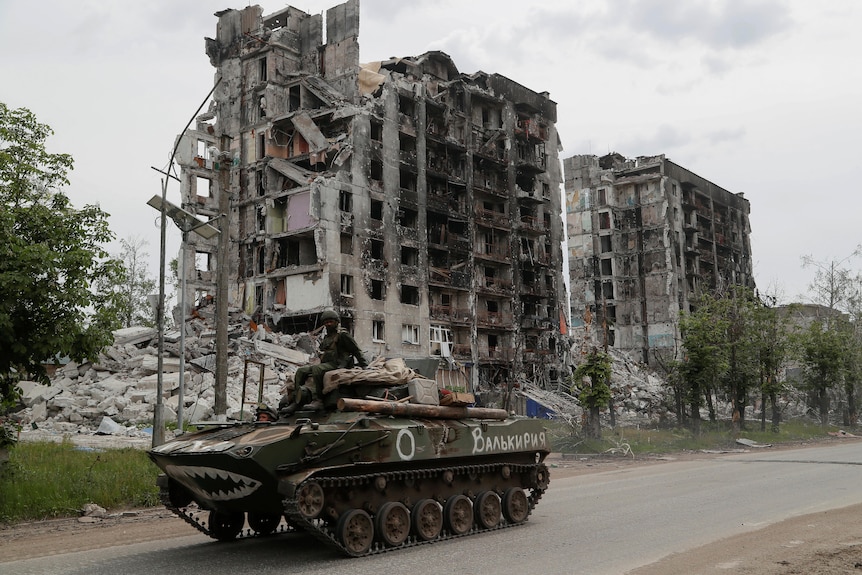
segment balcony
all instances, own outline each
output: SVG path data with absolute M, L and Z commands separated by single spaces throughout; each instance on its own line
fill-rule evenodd
M 414 208 L 418 206 L 418 194 L 416 190 L 413 190 L 404 188 L 400 188 L 400 200 L 402 204 L 406 207 L 410 207 Z
M 544 222 L 533 216 L 521 216 L 519 222 L 518 228 L 521 233 L 537 236 L 538 235 L 544 235 L 547 231 L 544 225 Z
M 492 293 L 510 295 L 512 291 L 513 287 L 511 280 L 493 277 L 484 276 L 479 278 L 479 285 L 477 286 L 480 291 L 488 292 Z
M 441 193 L 437 190 L 429 191 L 426 197 L 427 208 L 443 213 L 448 212 L 450 208 L 449 203 L 449 199 L 445 193 Z
M 429 283 L 443 285 L 445 286 L 451 284 L 451 272 L 448 268 L 429 267 Z
M 478 244 L 474 252 L 474 256 L 479 259 L 501 262 L 509 262 L 509 250 L 504 248 L 504 246 L 500 246 L 493 244 Z
M 484 224 L 488 226 L 505 229 L 509 229 L 509 217 L 506 213 L 493 211 L 480 208 L 475 211 L 477 223 Z
M 418 241 L 418 230 L 414 227 L 406 227 L 399 224 L 398 223 L 397 228 L 398 234 L 400 238 Z
M 441 321 L 450 321 L 452 317 L 452 307 L 449 305 L 430 305 L 429 308 L 429 312 L 431 319 Z
M 516 164 L 518 168 L 525 169 L 529 169 L 536 172 L 544 172 L 546 169 L 546 157 L 543 146 L 539 145 L 529 145 L 519 142 L 517 146 L 517 159 Z
M 544 141 L 548 141 L 548 131 L 547 126 L 531 118 L 527 118 L 523 119 L 519 119 L 514 133 L 518 136 L 529 140 Z
M 527 283 L 526 282 L 522 284 L 520 292 L 523 295 L 527 295 L 537 297 L 548 297 L 548 289 L 543 285 L 539 284 L 535 282 Z
M 490 328 L 498 327 L 499 328 L 511 328 L 513 324 L 513 318 L 511 314 L 507 313 L 486 311 L 477 313 L 476 317 L 478 326 Z
M 506 181 L 502 178 L 490 177 L 486 177 L 481 174 L 477 174 L 473 182 L 473 189 L 478 192 L 484 193 L 491 196 L 503 198 L 508 198 L 509 194 Z
M 506 349 L 499 347 L 493 347 L 495 348 L 480 349 L 478 353 L 480 361 L 499 361 L 508 362 L 513 361 L 514 355 L 514 349 Z
M 471 346 L 463 344 L 453 344 L 452 347 L 452 353 L 453 357 L 460 359 L 470 359 L 472 354 Z

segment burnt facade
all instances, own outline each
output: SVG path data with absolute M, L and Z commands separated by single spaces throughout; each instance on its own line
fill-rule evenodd
M 358 56 L 359 3 L 352 0 L 328 10 L 325 19 L 290 7 L 265 17 L 259 6 L 219 12 L 216 39 L 207 39 L 206 50 L 216 71 L 213 104 L 180 141 L 183 207 L 205 218 L 227 213 L 224 269 L 230 306 L 244 309 L 256 322 L 289 334 L 316 329 L 321 310 L 335 307 L 367 356 L 440 357 L 438 379 L 476 392 L 501 390 L 523 378 L 539 383 L 559 378 L 560 311 L 566 300 L 562 275 L 562 230 L 556 106 L 546 93 L 536 93 L 499 74 L 461 74 L 447 54 L 437 52 L 360 66 Z M 191 236 L 185 252 L 189 302 L 216 293 L 218 242 Z
M 679 312 L 689 310 L 699 294 L 713 292 L 734 284 L 754 287 L 750 245 L 749 202 L 740 194 L 734 194 L 666 159 L 663 155 L 628 159 L 616 153 L 604 156 L 582 155 L 564 159 L 566 210 L 572 326 L 591 342 L 632 352 L 641 362 L 654 363 L 656 353 L 672 358 L 679 342 Z

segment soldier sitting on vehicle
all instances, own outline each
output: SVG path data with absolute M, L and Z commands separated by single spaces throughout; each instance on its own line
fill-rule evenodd
M 367 367 L 367 362 L 353 337 L 339 326 L 340 318 L 334 310 L 325 310 L 320 317 L 326 329 L 326 335 L 319 348 L 320 363 L 301 367 L 295 372 L 293 395 L 289 393 L 282 398 L 279 407 L 279 415 L 290 416 L 299 409 L 319 411 L 323 409 L 323 379 L 326 372 L 336 369 L 350 368 L 356 365 L 362 368 Z M 312 382 L 307 382 L 310 375 Z

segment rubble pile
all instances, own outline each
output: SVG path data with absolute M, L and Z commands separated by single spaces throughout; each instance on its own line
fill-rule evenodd
M 609 353 L 613 359 L 611 381 L 616 421 L 617 425 L 628 426 L 649 424 L 660 425 L 673 425 L 677 423 L 673 407 L 673 392 L 668 386 L 665 377 L 647 366 L 633 359 L 623 352 L 611 349 Z M 778 399 L 783 418 L 791 418 L 804 417 L 810 411 L 804 390 L 788 386 L 781 393 Z M 714 399 L 713 405 L 719 420 L 730 420 L 734 414 L 731 399 L 718 394 Z M 751 391 L 749 404 L 745 406 L 745 418 L 750 421 L 761 418 L 762 402 L 756 389 Z M 701 410 L 701 418 L 705 420 L 710 418 L 708 407 L 704 401 Z M 607 413 L 603 413 L 602 418 L 607 417 Z M 767 418 L 771 417 L 771 413 L 767 413 Z M 772 409 L 767 404 L 767 410 Z
M 158 385 L 158 334 L 156 328 L 132 327 L 114 331 L 114 343 L 100 353 L 97 361 L 78 364 L 71 362 L 58 366 L 48 386 L 32 381 L 20 381 L 24 408 L 13 416 L 26 431 L 37 430 L 61 434 L 94 433 L 133 437 L 146 436 L 152 423 Z M 296 368 L 307 363 L 316 350 L 317 342 L 312 334 L 289 335 L 274 333 L 256 325 L 248 316 L 237 310 L 230 312 L 227 387 L 227 418 L 251 420 L 259 400 L 271 406 L 277 405 L 287 384 L 292 383 Z M 183 420 L 190 423 L 214 419 L 215 385 L 215 332 L 212 314 L 203 309 L 195 311 L 185 325 L 185 370 L 183 390 Z M 165 335 L 162 378 L 164 421 L 169 424 L 177 421 L 180 378 L 180 331 Z
M 625 426 L 648 423 L 653 424 L 664 424 L 675 418 L 669 402 L 665 379 L 647 366 L 632 360 L 625 353 L 611 349 L 612 367 L 611 384 L 616 420 L 617 424 Z

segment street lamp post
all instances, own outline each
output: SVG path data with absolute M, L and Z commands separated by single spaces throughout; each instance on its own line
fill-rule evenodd
M 163 237 L 165 220 L 169 216 L 182 233 L 182 248 L 180 270 L 181 282 L 180 305 L 182 321 L 180 328 L 180 375 L 178 395 L 177 423 L 179 432 L 183 430 L 183 414 L 185 359 L 186 276 L 186 251 L 189 233 L 193 232 L 206 239 L 211 239 L 221 232 L 210 224 L 222 215 L 217 216 L 207 221 L 201 221 L 193 214 L 169 202 L 158 195 L 155 195 L 146 203 L 161 212 L 163 221 Z M 164 429 L 162 400 L 163 390 L 162 379 L 163 343 L 164 294 L 164 278 L 160 283 L 160 305 L 159 324 L 160 342 L 158 364 L 159 375 L 157 387 L 156 413 L 154 417 L 153 446 L 160 445 L 164 440 Z M 159 424 L 160 442 L 156 443 L 157 417 Z M 164 248 L 161 255 L 164 257 Z
M 203 107 L 213 94 L 220 83 L 222 78 L 218 78 L 213 86 L 186 125 L 176 140 L 166 170 L 162 173 L 166 176 L 162 181 L 161 196 L 155 196 L 147 203 L 151 205 L 154 200 L 159 201 L 160 219 L 160 253 L 159 298 L 157 309 L 158 348 L 157 370 L 157 393 L 156 404 L 154 413 L 152 447 L 156 447 L 164 443 L 163 390 L 164 319 L 165 295 L 165 267 L 166 237 L 167 177 L 175 177 L 170 174 L 181 140 Z

